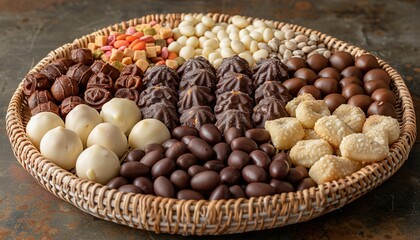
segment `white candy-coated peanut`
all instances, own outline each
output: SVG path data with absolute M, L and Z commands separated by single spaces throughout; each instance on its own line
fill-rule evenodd
M 258 42 L 262 41 L 263 38 L 261 33 L 257 31 L 252 31 L 250 34 L 251 37 Z
M 199 41 L 197 37 L 196 36 L 192 36 L 188 38 L 186 42 L 186 45 L 189 45 L 195 48 L 197 48 L 199 44 Z
M 231 47 L 234 52 L 238 54 L 244 51 L 245 51 L 245 46 L 242 42 L 237 40 L 233 40 L 231 43 Z
M 266 28 L 263 33 L 263 39 L 266 43 L 267 42 L 273 38 L 274 37 L 274 33 L 273 33 L 272 29 L 268 28 Z
M 202 53 L 203 49 L 199 48 L 198 48 L 194 50 L 194 56 L 198 56 L 202 55 Z
M 208 47 L 204 47 L 202 50 L 202 55 L 206 58 L 208 58 L 210 53 L 211 53 L 215 50 L 212 48 Z
M 236 54 L 235 53 L 232 49 L 228 47 L 225 47 L 221 49 L 221 54 L 222 58 L 227 58 L 232 56 Z
M 245 36 L 241 38 L 241 42 L 245 45 L 246 49 L 247 49 L 249 50 L 251 43 L 253 40 L 248 34 L 247 36 Z
M 204 15 L 204 14 L 201 13 L 197 15 L 196 14 L 195 19 L 199 22 L 201 22 Z
M 283 40 L 285 39 L 285 33 L 282 31 L 278 30 L 274 32 L 274 37 L 282 41 Z
M 249 25 L 244 28 L 246 29 L 250 32 L 254 30 L 256 28 L 252 25 Z
M 281 31 L 286 32 L 286 31 L 292 29 L 289 27 L 291 26 L 287 24 L 285 25 L 281 28 Z
M 258 45 L 258 43 L 257 42 L 253 40 L 250 45 L 249 50 L 253 53 L 259 50 Z
M 253 66 L 255 62 L 252 56 L 249 52 L 244 52 L 237 54 L 240 55 L 238 56 L 246 60 L 250 66 L 251 67 Z
M 213 63 L 213 65 L 216 69 L 219 68 L 220 64 L 221 66 L 222 60 L 221 58 L 218 59 L 216 59 Z
M 204 42 L 208 39 L 206 37 L 203 36 L 199 37 L 198 41 L 199 39 L 199 46 L 200 48 L 204 48 Z
M 187 39 L 188 41 L 188 37 L 186 36 L 180 36 L 177 40 L 177 42 L 181 44 L 183 46 L 187 45 L 186 44 Z
M 267 27 L 273 29 L 275 28 L 274 22 L 272 20 L 268 20 L 266 21 L 265 22 Z
M 191 46 L 187 45 L 183 47 L 182 47 L 179 52 L 179 56 L 182 57 L 187 60 L 193 57 L 194 55 L 194 48 Z
M 206 31 L 207 31 L 207 27 L 202 23 L 198 23 L 195 27 L 195 31 L 197 36 L 199 37 L 203 36 Z
M 254 20 L 253 25 L 253 26 L 258 27 L 266 27 L 266 23 L 261 20 Z
M 216 59 L 221 58 L 221 57 L 220 53 L 216 52 L 211 52 L 208 57 L 208 59 L 212 64 Z
M 188 15 L 185 15 L 183 20 L 186 21 L 188 21 L 192 23 L 196 20 L 191 14 L 186 14 Z
M 241 29 L 246 27 L 249 23 L 247 21 L 244 17 L 238 16 L 237 15 L 232 17 L 232 21 L 233 25 L 234 25 L 239 28 L 241 28 Z
M 178 26 L 179 29 L 183 27 L 189 26 L 193 27 L 194 26 L 193 22 L 189 21 L 182 21 Z
M 175 40 L 176 40 L 183 35 L 181 34 L 179 28 L 175 28 L 173 29 L 172 30 L 173 36 Z
M 218 32 L 221 31 L 226 31 L 225 27 L 224 27 L 220 25 L 215 25 L 217 26 L 214 26 L 211 30 L 213 33 L 217 35 Z
M 228 34 L 224 31 L 218 31 L 217 34 L 217 38 L 220 42 L 221 41 L 226 38 L 228 38 Z
M 192 26 L 187 26 L 189 25 L 181 27 L 180 26 L 180 30 L 181 34 L 182 34 L 188 37 L 193 36 L 195 33 L 195 28 Z
M 217 36 L 214 32 L 210 31 L 206 31 L 204 34 L 205 37 L 209 39 L 213 39 L 217 38 Z
M 287 30 L 285 33 L 285 38 L 286 40 L 290 40 L 290 39 L 294 38 L 295 34 L 296 33 L 292 30 Z
M 264 27 L 257 27 L 255 31 L 259 32 L 259 33 L 263 34 L 263 32 L 266 31 L 264 30 L 268 28 Z
M 253 57 L 255 61 L 256 62 L 257 62 L 262 59 L 264 59 L 268 57 L 268 52 L 266 50 L 262 49 L 259 50 L 253 53 Z
M 217 49 L 219 46 L 219 42 L 218 44 L 217 40 L 213 39 L 207 39 L 205 42 L 204 40 L 203 47 L 209 47 L 213 49 Z
M 237 32 L 239 32 L 239 28 L 236 26 L 232 24 L 229 24 L 226 29 L 226 32 L 229 34 L 233 32 L 239 33 Z
M 286 40 L 285 45 L 289 50 L 293 51 L 297 49 L 297 46 L 295 42 L 291 41 L 287 41 Z
M 228 38 L 224 38 L 224 39 L 220 41 L 220 48 L 230 47 L 231 45 L 231 40 Z
M 239 36 L 241 40 L 243 38 L 250 35 L 249 34 L 250 32 L 246 29 L 242 29 L 239 31 Z
M 229 39 L 234 40 L 240 40 L 239 36 L 237 32 L 232 32 L 230 33 L 229 34 Z
M 308 41 L 308 37 L 302 34 L 297 36 L 296 35 L 295 39 L 297 43 L 307 42 Z
M 210 28 L 214 26 L 215 24 L 214 20 L 211 17 L 207 16 L 203 16 L 201 20 L 204 25 Z
M 174 52 L 178 54 L 180 50 L 182 47 L 182 46 L 179 42 L 175 41 L 173 42 L 168 45 L 168 49 L 170 52 Z

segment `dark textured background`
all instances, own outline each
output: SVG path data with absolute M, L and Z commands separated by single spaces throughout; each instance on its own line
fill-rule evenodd
M 80 1 L 46 0 L 42 1 L 20 0 L 0 0 L 0 239 L 182 239 L 178 236 L 160 235 L 138 230 L 97 219 L 56 198 L 37 184 L 35 180 L 21 167 L 14 157 L 6 134 L 4 121 L 8 103 L 18 84 L 27 72 L 50 51 L 81 36 L 114 23 L 152 13 L 191 12 L 217 12 L 278 20 L 302 25 L 328 34 L 372 52 L 389 63 L 403 76 L 413 96 L 417 110 L 420 111 L 420 66 L 419 47 L 420 29 L 417 25 L 420 21 L 420 1 L 409 0 L 387 1 L 342 1 L 338 0 L 290 1 L 217 1 L 213 0 L 199 1 L 160 1 L 140 0 L 110 1 Z M 219 237 L 206 237 L 206 239 L 220 238 L 233 239 L 394 239 L 418 239 L 420 235 L 420 148 L 418 141 L 412 151 L 408 160 L 396 174 L 381 186 L 352 203 L 339 210 L 308 222 L 271 230 Z

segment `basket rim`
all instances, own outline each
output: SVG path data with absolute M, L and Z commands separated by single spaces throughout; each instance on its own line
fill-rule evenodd
M 130 215 L 130 206 L 134 206 L 137 201 L 160 202 L 160 204 L 169 204 L 171 209 L 176 211 L 185 206 L 185 211 L 194 211 L 203 208 L 237 207 L 249 209 L 248 218 L 252 221 L 254 214 L 254 206 L 258 205 L 270 209 L 268 205 L 278 202 L 290 204 L 299 209 L 289 209 L 294 214 L 298 214 L 306 209 L 323 208 L 320 215 L 311 215 L 308 220 L 346 205 L 379 185 L 395 173 L 407 159 L 416 137 L 416 121 L 413 103 L 409 91 L 402 78 L 394 69 L 378 57 L 380 67 L 389 73 L 398 92 L 402 110 L 400 139 L 390 147 L 390 153 L 385 160 L 368 165 L 347 177 L 322 184 L 308 189 L 292 192 L 258 197 L 223 200 L 181 200 L 141 194 L 124 193 L 90 181 L 80 179 L 66 170 L 62 169 L 42 156 L 39 152 L 31 143 L 25 132 L 25 128 L 21 114 L 24 101 L 22 80 L 13 95 L 8 107 L 6 117 L 6 129 L 15 156 L 19 162 L 37 181 L 41 185 L 56 196 L 95 216 L 116 222 L 112 217 L 100 215 L 95 208 L 115 208 L 114 211 L 122 216 Z M 55 59 L 62 57 L 65 51 L 81 47 L 86 43 L 91 42 L 95 35 L 102 35 L 107 32 L 153 20 L 174 24 L 186 14 L 178 13 L 176 14 L 153 14 L 121 22 L 101 29 L 63 45 L 52 51 L 28 72 L 38 71 L 44 66 Z M 274 21 L 276 28 L 289 24 L 293 30 L 298 30 L 306 34 L 317 34 L 329 50 L 346 51 L 356 57 L 369 52 L 317 31 L 297 25 L 282 22 Z M 229 22 L 232 16 L 226 14 L 208 13 L 207 15 L 220 22 Z M 83 192 L 83 200 L 74 200 L 79 192 Z M 254 18 L 243 16 L 249 21 L 267 19 Z M 156 226 L 151 227 L 157 232 L 161 232 L 160 227 Z M 350 192 L 351 189 L 359 189 L 361 193 Z M 125 223 L 123 219 L 120 223 L 130 226 L 130 220 Z M 80 202 L 87 201 L 87 206 L 80 206 Z M 146 224 L 138 228 L 149 229 Z M 121 212 L 121 202 L 124 207 Z M 304 210 L 298 210 L 303 206 Z

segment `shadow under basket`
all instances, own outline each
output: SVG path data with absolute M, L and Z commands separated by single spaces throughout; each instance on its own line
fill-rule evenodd
M 135 228 L 162 233 L 189 235 L 213 235 L 237 233 L 274 228 L 306 221 L 340 208 L 365 194 L 382 183 L 395 173 L 407 159 L 416 137 L 416 119 L 412 100 L 406 85 L 400 75 L 384 61 L 378 59 L 381 68 L 388 72 L 392 79 L 391 88 L 397 96 L 397 116 L 401 131 L 400 139 L 391 146 L 387 158 L 382 161 L 368 165 L 356 172 L 344 178 L 300 191 L 247 199 L 213 200 L 182 200 L 139 194 L 125 193 L 90 181 L 82 180 L 43 157 L 30 141 L 24 130 L 31 115 L 23 92 L 22 81 L 12 97 L 6 114 L 7 131 L 15 156 L 19 162 L 36 180 L 43 187 L 59 198 L 96 217 Z M 87 47 L 89 42 L 93 42 L 96 35 L 109 35 L 110 31 L 126 28 L 154 20 L 161 23 L 165 22 L 172 27 L 177 26 L 185 14 L 154 14 L 113 25 L 82 37 L 62 46 L 51 52 L 29 72 L 39 72 L 44 66 L 58 58 L 69 57 L 71 49 Z M 308 34 L 316 34 L 330 51 L 346 51 L 357 57 L 368 52 L 322 33 L 296 25 L 290 25 L 293 30 Z M 223 14 L 211 14 L 206 14 L 218 22 L 231 22 L 231 16 Z M 280 29 L 286 23 L 274 22 L 275 27 Z M 255 19 L 247 17 L 248 22 Z

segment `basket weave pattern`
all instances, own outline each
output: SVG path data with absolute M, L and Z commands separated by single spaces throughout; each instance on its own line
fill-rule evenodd
M 344 206 L 378 186 L 396 172 L 406 160 L 416 138 L 416 121 L 412 99 L 402 78 L 395 70 L 379 58 L 380 65 L 392 77 L 392 89 L 397 97 L 397 117 L 401 127 L 400 139 L 392 145 L 388 157 L 383 161 L 369 165 L 345 178 L 300 191 L 256 198 L 208 201 L 204 200 L 180 200 L 140 194 L 124 193 L 93 182 L 80 179 L 44 158 L 32 144 L 25 133 L 25 127 L 31 115 L 23 91 L 22 82 L 18 87 L 11 100 L 6 114 L 7 131 L 15 156 L 19 162 L 38 182 L 42 186 L 56 196 L 97 217 L 135 228 L 149 230 L 158 233 L 167 233 L 187 235 L 207 235 L 235 233 L 273 228 L 309 220 Z M 134 19 L 105 28 L 76 40 L 70 44 L 66 44 L 51 52 L 29 72 L 38 72 L 46 65 L 56 59 L 69 56 L 72 49 L 86 47 L 89 42 L 93 42 L 96 35 L 107 35 L 112 31 L 152 21 L 165 22 L 173 27 L 179 24 L 184 14 L 156 14 Z M 356 57 L 368 52 L 322 33 L 296 25 L 291 25 L 293 30 L 308 34 L 317 34 L 330 51 L 347 51 Z M 207 14 L 217 22 L 230 22 L 230 16 L 223 14 Z M 275 22 L 276 28 L 281 28 L 285 23 Z

